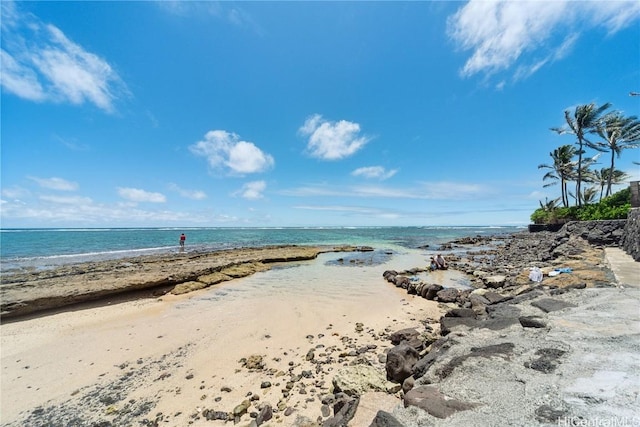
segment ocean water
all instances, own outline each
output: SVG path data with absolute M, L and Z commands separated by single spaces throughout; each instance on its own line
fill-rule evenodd
M 187 236 L 185 252 L 207 251 L 245 247 L 258 247 L 272 245 L 341 245 L 370 246 L 382 250 L 433 248 L 457 238 L 468 236 L 501 234 L 521 231 L 519 227 L 340 227 L 282 228 L 94 228 L 81 229 L 71 228 L 47 229 L 0 229 L 0 271 L 4 273 L 26 269 L 42 269 L 82 262 L 124 258 L 142 255 L 179 252 L 179 235 L 184 232 Z

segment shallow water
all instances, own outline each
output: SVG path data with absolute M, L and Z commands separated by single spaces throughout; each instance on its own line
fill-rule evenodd
M 117 259 L 150 254 L 175 253 L 179 251 L 178 240 L 180 233 L 185 232 L 187 236 L 186 252 L 193 252 L 245 247 L 255 247 L 271 245 L 339 245 L 370 246 L 380 250 L 397 250 L 423 248 L 434 250 L 440 245 L 460 237 L 511 233 L 520 230 L 516 227 L 364 227 L 318 228 L 196 228 L 186 229 L 164 228 L 108 229 L 0 229 L 0 271 L 4 272 L 17 269 L 42 269 L 82 262 Z

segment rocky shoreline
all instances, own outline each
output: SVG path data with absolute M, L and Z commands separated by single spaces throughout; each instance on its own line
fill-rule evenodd
M 466 239 L 452 244 L 492 246 L 489 250 L 470 251 L 462 257 L 449 258 L 449 266 L 466 272 L 471 277 L 472 289 L 461 290 L 409 279 L 421 269 L 399 272 L 386 270 L 383 275 L 387 281 L 416 295 L 440 302 L 445 314 L 435 324 L 426 319 L 423 326 L 395 332 L 395 345 L 386 355 L 386 378 L 402 387 L 396 394 L 400 403 L 391 411 L 378 411 L 368 427 L 500 425 L 504 426 L 613 425 L 640 426 L 638 387 L 639 339 L 638 290 L 618 287 L 604 262 L 604 248 L 591 245 L 585 239 L 567 232 L 518 233 L 505 239 L 485 238 Z M 352 390 L 343 390 L 348 395 L 332 420 L 323 426 L 347 426 L 349 416 L 357 411 L 359 396 Z M 533 271 L 543 274 L 536 278 Z
M 424 267 L 380 273 L 390 285 L 407 291 L 407 304 L 415 304 L 415 298 L 435 301 L 443 316 L 415 318 L 415 327 L 374 329 L 358 322 L 350 334 L 337 334 L 330 323 L 325 330 L 307 336 L 307 348 L 290 349 L 274 359 L 266 359 L 258 352 L 239 359 L 235 375 L 246 376 L 250 386 L 244 390 L 244 398 L 230 406 L 226 395 L 236 391 L 231 387 L 208 384 L 213 380 L 201 380 L 200 388 L 208 403 L 196 408 L 184 408 L 189 425 L 224 425 L 231 423 L 249 426 L 285 425 L 298 427 L 327 426 L 377 427 L 452 426 L 488 425 L 515 426 L 600 425 L 583 423 L 604 421 L 612 425 L 640 425 L 637 385 L 640 348 L 637 305 L 640 298 L 636 289 L 619 288 L 604 261 L 604 249 L 568 232 L 520 233 L 514 235 L 468 238 L 443 246 L 450 269 L 464 273 L 471 285 L 467 288 L 445 288 L 428 280 L 416 279 L 425 275 Z M 154 359 L 139 358 L 135 366 L 121 366 L 122 375 L 118 379 L 79 390 L 63 405 L 36 408 L 22 420 L 29 425 L 112 427 L 130 425 L 156 426 L 171 425 L 185 415 L 180 411 L 170 413 L 156 412 L 154 395 L 123 401 L 127 390 L 144 377 L 160 384 L 172 375 L 182 375 L 186 384 L 199 379 L 181 367 L 190 349 L 186 346 Z M 542 281 L 531 280 L 533 270 L 542 272 Z

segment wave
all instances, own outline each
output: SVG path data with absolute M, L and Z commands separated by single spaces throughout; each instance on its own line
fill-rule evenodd
M 169 246 L 146 248 L 135 249 L 113 250 L 68 254 L 60 254 L 45 256 L 23 257 L 7 258 L 7 262 L 22 262 L 41 261 L 62 260 L 66 260 L 76 258 L 97 258 L 105 256 L 107 257 L 121 255 L 126 256 L 140 254 L 147 252 L 160 252 L 172 250 L 176 250 L 176 245 Z

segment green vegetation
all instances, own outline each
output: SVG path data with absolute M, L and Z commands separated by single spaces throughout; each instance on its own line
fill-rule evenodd
M 543 177 L 544 187 L 560 184 L 560 195 L 557 199 L 540 202 L 540 206 L 530 217 L 535 224 L 557 224 L 577 220 L 625 219 L 630 208 L 630 189 L 613 194 L 612 187 L 628 180 L 628 175 L 622 171 L 615 169 L 615 159 L 620 157 L 624 150 L 640 147 L 640 120 L 635 116 L 624 116 L 620 111 L 608 111 L 612 104 L 606 103 L 600 107 L 594 104 L 580 105 L 564 112 L 565 126 L 550 129 L 560 135 L 569 134 L 575 137 L 574 144 L 563 145 L 550 153 L 552 164 L 539 164 L 538 169 L 549 169 Z M 602 153 L 610 153 L 609 167 L 597 169 L 593 168 Z M 594 154 L 589 158 L 587 149 L 593 150 Z M 575 203 L 571 207 L 571 199 Z
M 602 199 L 600 202 L 581 206 L 561 207 L 556 206 L 557 201 L 551 201 L 543 204 L 530 216 L 534 224 L 561 224 L 566 222 L 579 220 L 583 221 L 592 220 L 621 219 L 625 219 L 631 207 L 630 196 L 630 189 L 627 188 Z

